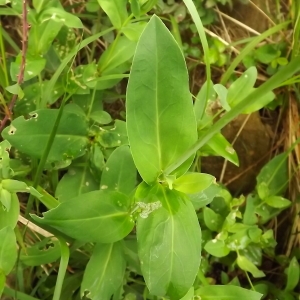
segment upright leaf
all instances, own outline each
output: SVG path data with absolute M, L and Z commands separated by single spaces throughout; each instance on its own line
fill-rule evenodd
M 153 183 L 162 172 L 190 147 L 196 142 L 197 138 L 196 124 L 191 97 L 189 92 L 188 75 L 182 52 L 171 34 L 157 16 L 153 16 L 140 37 L 134 58 L 127 90 L 127 126 L 129 142 L 135 163 L 143 179 L 148 183 Z M 178 177 L 187 171 L 192 162 L 193 156 L 174 172 Z
M 153 188 L 145 189 L 141 196 L 149 194 L 147 198 L 142 198 L 144 202 L 138 202 L 142 210 L 137 223 L 137 231 L 138 249 L 142 272 L 150 293 L 161 296 L 167 295 L 172 299 L 179 299 L 185 295 L 193 284 L 200 264 L 201 248 L 201 232 L 197 217 L 191 202 L 184 199 L 181 193 L 174 190 L 165 189 L 159 185 Z M 153 208 L 150 212 L 149 207 Z M 160 201 L 161 205 L 157 205 Z M 148 214 L 145 213 L 147 209 Z
M 108 16 L 113 26 L 119 29 L 121 28 L 124 22 L 128 16 L 126 8 L 127 0 L 98 0 L 99 5 L 100 5 L 103 10 Z
M 276 156 L 263 167 L 257 177 L 257 187 L 264 183 L 268 188 L 269 192 L 269 196 L 277 195 L 284 192 L 287 186 L 288 182 L 288 176 L 287 153 L 283 153 Z
M 62 203 L 56 208 L 44 213 L 44 219 L 33 215 L 33 219 L 40 223 L 49 225 L 74 238 L 82 241 L 91 242 L 111 243 L 122 239 L 132 230 L 134 223 L 129 213 L 129 199 L 123 194 L 117 192 L 99 191 L 93 191 L 79 196 L 69 201 Z
M 126 265 L 123 252 L 123 248 L 119 241 L 115 243 L 107 244 L 98 244 L 96 245 L 90 260 L 85 270 L 83 279 L 81 287 L 81 292 L 82 294 L 86 293 L 87 297 L 94 300 L 110 300 L 111 297 L 122 284 Z
M 17 193 L 12 193 L 11 196 L 11 200 L 10 207 L 9 211 L 5 210 L 2 204 L 0 202 L 0 229 L 2 229 L 6 227 L 7 226 L 11 226 L 9 227 L 14 228 L 16 225 L 18 221 L 18 217 L 20 213 L 20 206 L 18 198 L 16 194 Z
M 13 268 L 14 265 L 17 258 L 17 254 L 16 239 L 14 231 L 11 227 L 8 226 L 0 230 L 0 273 L 2 270 L 4 274 L 7 275 L 10 273 Z
M 136 185 L 137 175 L 136 170 L 129 147 L 126 145 L 124 145 L 114 150 L 114 151 L 110 156 L 106 164 L 101 177 L 101 181 L 100 188 L 105 189 L 109 191 L 118 191 L 125 194 L 129 195 L 132 191 Z

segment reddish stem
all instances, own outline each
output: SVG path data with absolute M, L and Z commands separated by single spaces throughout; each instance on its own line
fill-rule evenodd
M 22 45 L 21 60 L 20 71 L 18 75 L 16 76 L 18 77 L 17 84 L 20 85 L 22 84 L 24 80 L 24 76 L 26 60 L 26 56 L 28 44 L 28 32 L 29 26 L 27 18 L 27 0 L 23 0 L 23 6 L 22 21 L 23 25 L 22 36 Z M 0 128 L 0 132 L 2 131 L 5 125 L 8 120 L 11 120 L 12 112 L 14 106 L 18 98 L 18 94 L 14 94 L 8 106 L 8 111 L 5 116 L 3 120 L 1 122 Z

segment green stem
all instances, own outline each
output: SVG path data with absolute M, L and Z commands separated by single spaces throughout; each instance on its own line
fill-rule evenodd
M 249 104 L 249 103 L 253 104 L 260 101 L 261 97 L 270 91 L 275 89 L 284 81 L 293 76 L 293 74 L 300 70 L 300 57 L 296 57 L 287 65 L 281 69 L 273 76 L 259 87 L 252 92 L 248 95 L 237 105 L 233 109 L 228 112 L 205 132 L 201 136 L 199 140 L 173 163 L 167 167 L 164 172 L 166 176 L 172 172 L 189 158 L 195 155 L 196 151 L 197 151 L 203 146 L 216 134 L 225 126 L 231 121 L 245 110 Z
M 204 60 L 206 68 L 206 80 L 207 84 L 206 97 L 206 101 L 204 102 L 207 102 L 209 98 L 209 94 L 211 81 L 211 72 L 210 65 L 209 50 L 208 43 L 206 37 L 205 30 L 196 7 L 193 1 L 191 0 L 183 0 L 189 11 L 196 26 L 201 42 L 203 48 L 204 56 Z M 203 116 L 205 109 L 203 109 L 202 113 L 201 113 Z M 207 106 L 203 105 L 204 108 Z
M 15 297 L 20 300 L 39 300 L 38 298 L 34 298 L 34 297 L 28 295 L 10 288 L 6 286 L 5 285 L 3 294 L 12 298 L 13 299 L 15 299 Z
M 33 182 L 33 188 L 37 188 L 38 185 L 46 162 L 54 140 L 56 135 L 61 118 L 63 113 L 64 107 L 65 104 L 69 97 L 65 97 L 63 100 L 59 110 L 58 115 L 56 119 L 51 133 L 47 142 L 46 147 L 44 151 L 38 166 Z M 34 199 L 34 196 L 30 194 L 26 208 L 25 215 L 27 219 L 32 208 Z
M 110 59 L 112 54 L 119 39 L 121 35 L 122 31 L 121 29 L 127 25 L 133 17 L 132 13 L 124 22 L 122 25 L 122 27 L 118 32 L 116 36 L 116 37 L 111 45 L 111 46 L 110 50 L 106 59 L 102 65 L 102 67 L 100 71 L 100 73 L 103 73 L 108 65 L 109 65 Z M 100 59 L 98 62 L 98 66 L 99 64 Z
M 60 300 L 60 297 L 64 279 L 66 272 L 68 264 L 69 258 L 69 249 L 66 243 L 62 238 L 57 236 L 58 239 L 60 243 L 61 249 L 61 259 L 60 261 L 58 274 L 53 297 L 53 300 Z

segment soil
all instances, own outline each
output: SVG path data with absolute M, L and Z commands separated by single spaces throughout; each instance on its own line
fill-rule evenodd
M 201 166 L 202 172 L 210 173 L 227 186 L 233 194 L 249 193 L 254 189 L 256 182 L 256 177 L 260 170 L 268 160 L 272 141 L 272 132 L 269 125 L 263 123 L 258 111 L 250 116 L 240 134 L 236 137 L 245 120 L 248 115 L 240 115 L 223 129 L 222 133 L 231 143 L 236 139 L 233 146 L 238 155 L 240 164 L 238 168 L 228 161 L 224 167 L 224 159 L 220 157 L 203 157 L 201 160 Z M 227 6 L 223 7 L 219 7 L 224 13 L 259 32 L 265 31 L 268 27 L 268 20 L 255 6 L 249 3 L 244 5 L 240 0 L 234 0 L 231 8 Z M 249 32 L 233 22 L 224 18 L 224 22 L 232 40 L 235 41 L 249 36 Z M 256 0 L 252 2 L 265 12 L 269 10 L 268 1 L 262 0 Z M 222 171 L 225 167 L 225 172 L 221 177 Z
M 239 167 L 227 161 L 225 172 L 222 181 L 229 189 L 234 194 L 249 193 L 254 189 L 256 181 L 256 177 L 260 170 L 268 160 L 272 141 L 272 131 L 269 125 L 262 122 L 259 113 L 255 112 L 248 117 L 247 115 L 240 115 L 230 123 L 222 130 L 222 134 L 226 137 L 228 141 L 232 143 L 236 139 L 236 140 L 233 146 L 237 153 L 239 158 Z M 215 176 L 219 182 L 224 165 L 224 159 L 220 157 L 203 157 L 201 160 L 202 172 L 209 173 Z M 240 129 L 245 122 L 244 126 L 237 138 L 236 137 Z

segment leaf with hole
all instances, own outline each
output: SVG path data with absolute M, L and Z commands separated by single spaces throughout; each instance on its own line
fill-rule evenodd
M 16 147 L 21 152 L 36 158 L 41 158 L 44 151 L 45 151 L 47 142 L 52 131 L 59 111 L 55 109 L 42 109 L 30 113 L 28 118 L 26 119 L 22 116 L 17 118 L 12 121 L 11 125 L 3 130 L 2 136 L 10 142 L 12 146 Z M 48 162 L 62 161 L 75 158 L 83 155 L 88 142 L 87 133 L 87 123 L 85 118 L 81 115 L 65 111 L 63 114 L 56 133 L 48 158 Z
M 182 52 L 170 32 L 157 16 L 153 16 L 140 37 L 134 58 L 127 89 L 127 127 L 130 146 L 137 169 L 144 180 L 148 183 L 154 182 L 166 168 L 196 142 L 197 138 L 196 123 L 189 88 L 187 70 Z M 177 177 L 185 173 L 191 164 L 194 157 L 190 157 L 184 164 L 174 171 Z
M 42 218 L 32 215 L 33 219 L 40 224 L 46 224 L 56 229 L 73 238 L 81 241 L 90 242 L 111 243 L 122 239 L 129 234 L 133 228 L 134 224 L 132 217 L 129 212 L 130 199 L 126 196 L 118 192 L 110 192 L 102 190 L 103 191 L 94 191 L 84 194 L 62 203 L 57 207 L 45 213 Z
M 26 247 L 25 249 L 21 249 L 20 257 L 20 261 L 27 266 L 39 266 L 45 264 L 53 263 L 54 262 L 60 258 L 61 254 L 60 246 L 58 241 L 53 241 L 49 238 L 45 238 L 40 242 L 38 242 L 31 246 Z

